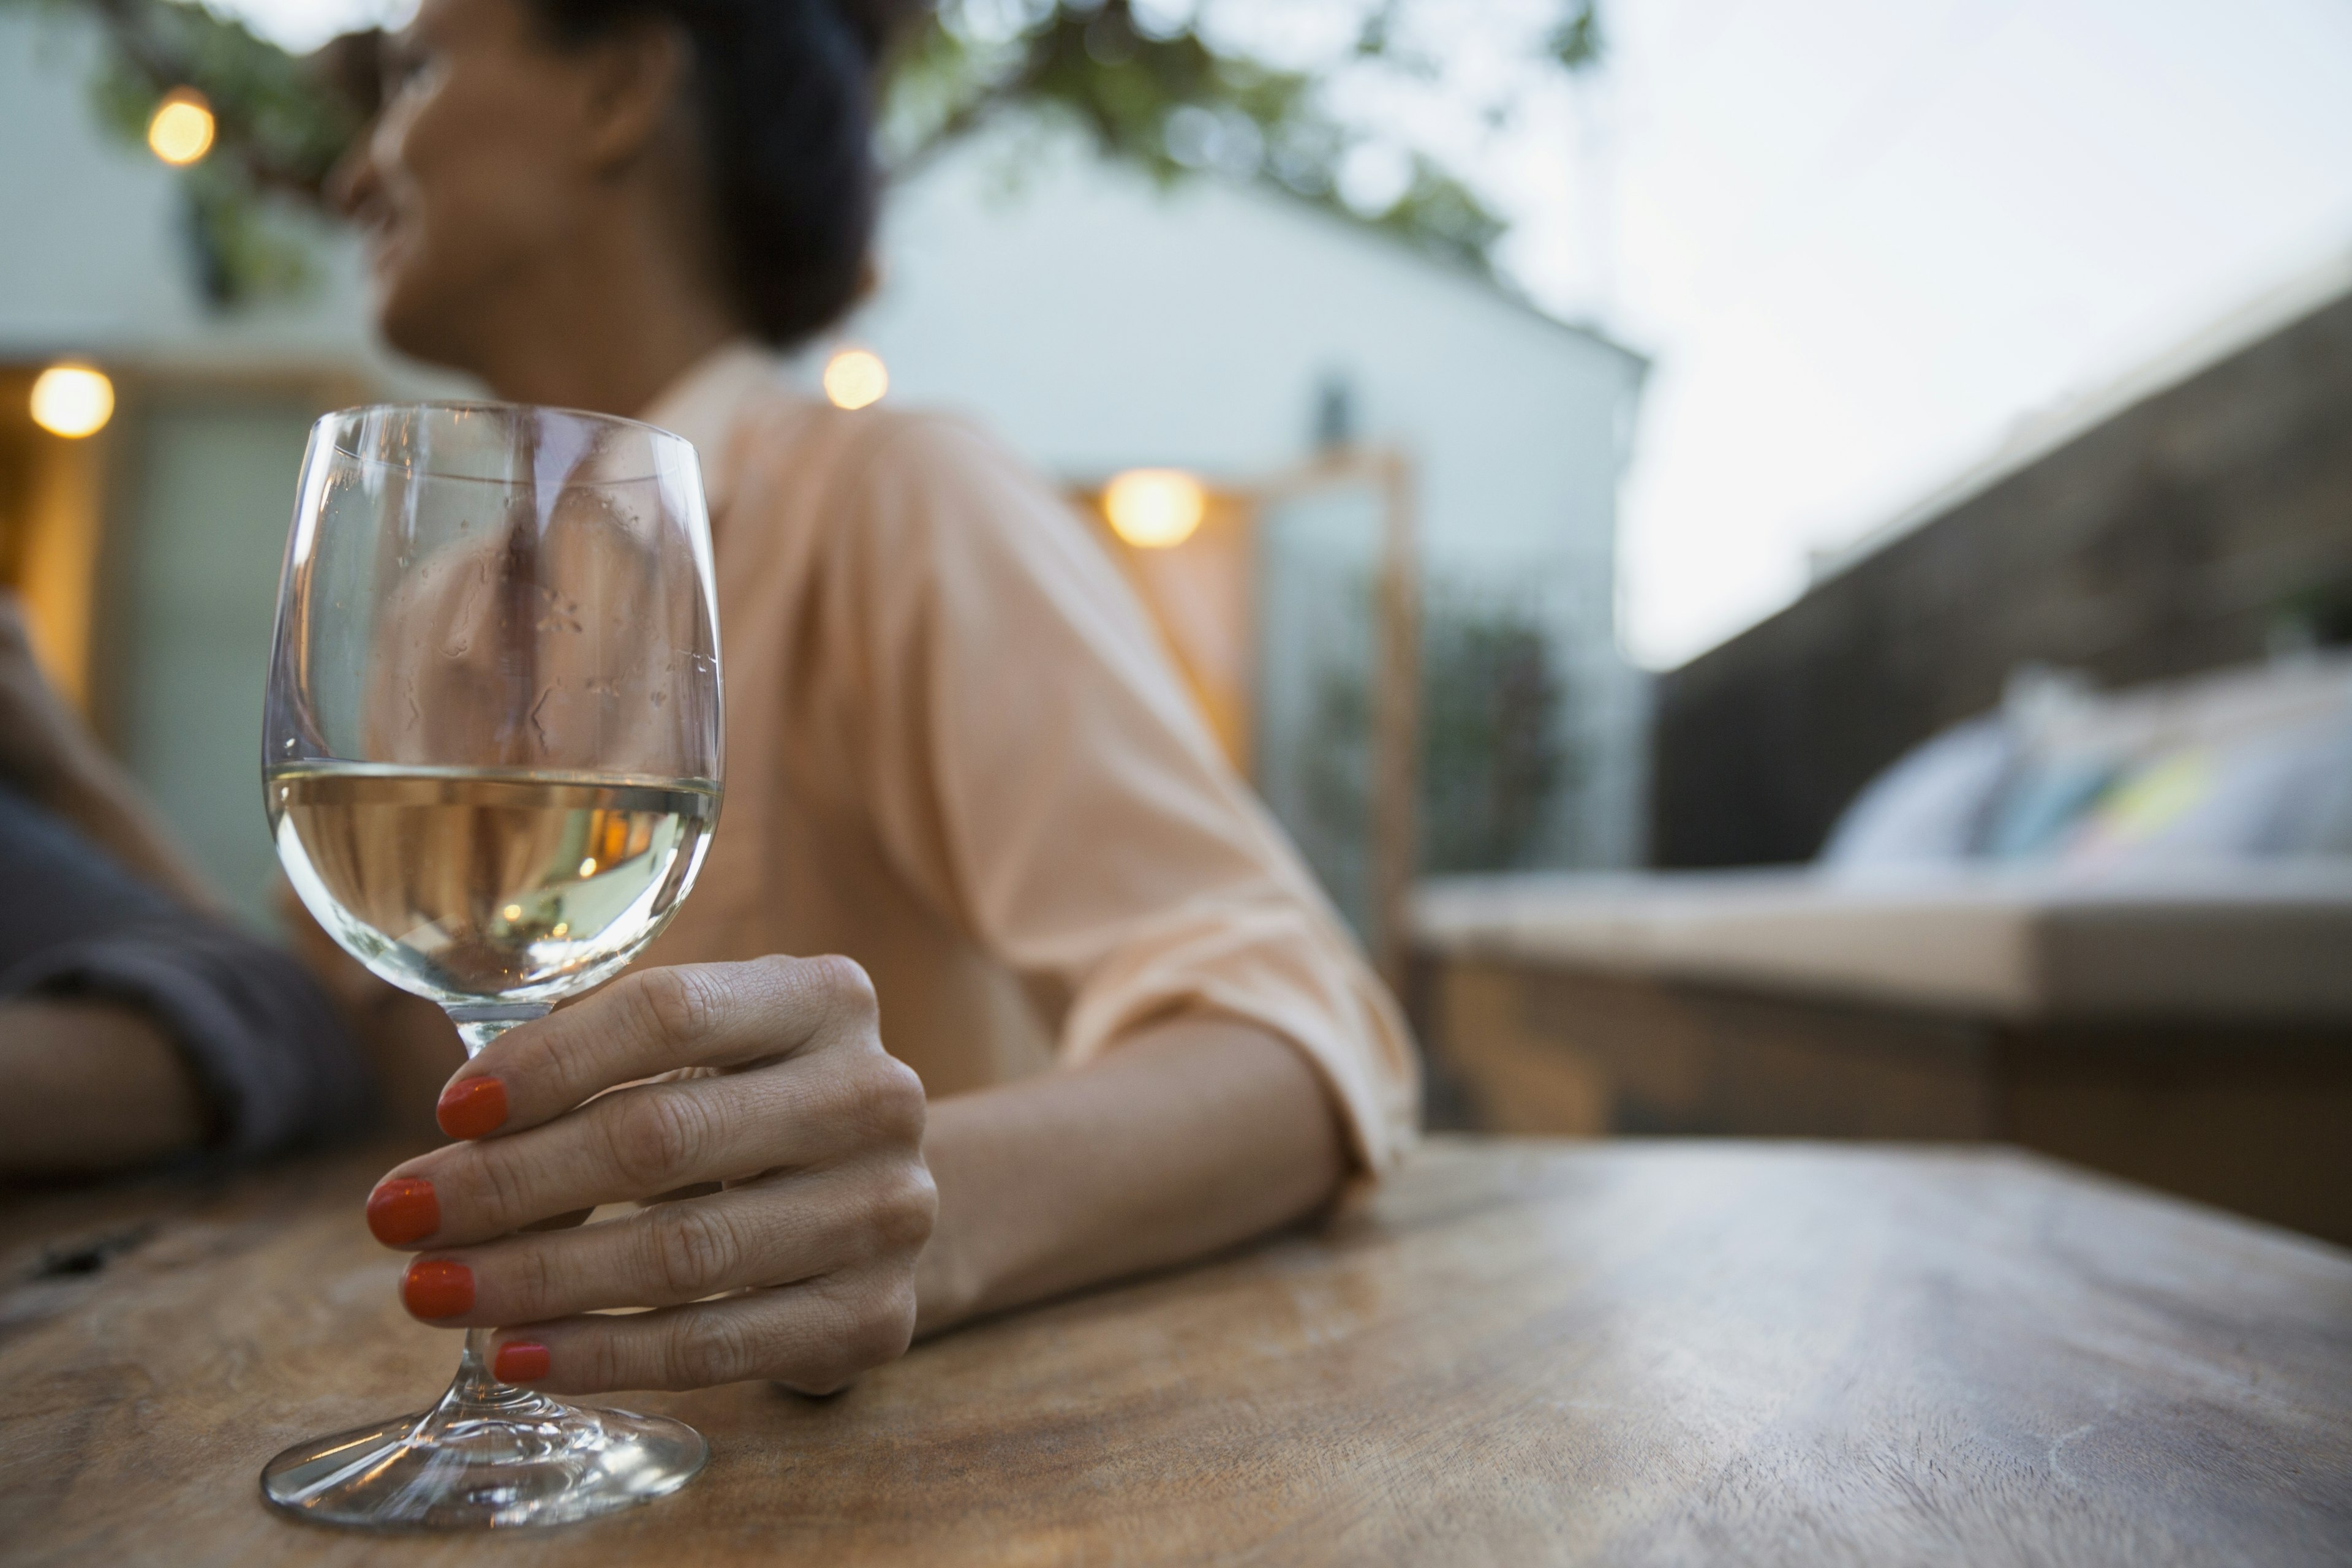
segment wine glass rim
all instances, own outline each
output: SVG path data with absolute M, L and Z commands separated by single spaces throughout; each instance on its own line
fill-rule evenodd
M 582 421 L 636 428 L 694 451 L 691 440 L 676 431 L 632 417 L 564 405 L 531 404 L 495 399 L 426 399 L 365 403 L 334 410 L 321 416 L 319 423 L 354 421 L 371 414 L 402 412 L 486 413 L 495 411 L 527 411 L 536 414 L 552 414 Z M 483 476 L 438 474 L 435 469 L 354 450 L 340 438 L 340 431 L 333 443 L 335 450 L 355 461 L 406 472 L 457 479 L 482 479 Z M 640 483 L 653 475 L 598 479 L 591 483 L 602 485 Z

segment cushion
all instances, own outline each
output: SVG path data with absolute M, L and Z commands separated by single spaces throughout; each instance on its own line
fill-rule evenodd
M 1914 749 L 1871 783 L 1839 818 L 1819 858 L 1824 866 L 1844 868 L 1960 862 L 1975 849 L 1990 809 L 2012 767 L 2017 751 L 2007 727 L 1998 716 L 1976 720 L 1951 729 Z

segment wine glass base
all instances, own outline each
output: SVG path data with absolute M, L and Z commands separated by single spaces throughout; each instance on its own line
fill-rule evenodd
M 578 1521 L 652 1500 L 681 1488 L 703 1468 L 709 1451 L 704 1437 L 682 1422 L 619 1410 L 578 1407 L 463 1373 L 432 1411 L 298 1444 L 272 1459 L 261 1474 L 262 1491 L 272 1507 L 313 1522 L 366 1530 L 474 1530 L 551 1525 Z

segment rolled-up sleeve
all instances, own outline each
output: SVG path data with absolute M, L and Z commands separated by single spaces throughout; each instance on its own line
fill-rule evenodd
M 5 872 L 6 901 L 0 908 L 0 1001 L 14 996 L 79 997 L 121 1004 L 143 1011 L 174 1042 L 211 1110 L 214 1147 L 239 1157 L 258 1155 L 347 1133 L 365 1124 L 373 1112 L 373 1087 L 363 1062 L 325 992 L 294 957 L 218 920 L 184 908 L 135 878 L 58 817 L 0 788 L 0 872 Z
M 1066 503 L 984 437 L 952 420 L 918 416 L 880 427 L 829 566 L 856 668 L 840 721 L 882 844 L 899 872 L 1048 1001 L 1060 1060 L 1079 1064 L 1114 1047 L 1141 1024 L 1192 1008 L 1259 1024 L 1305 1054 L 1341 1110 L 1360 1170 L 1378 1175 L 1411 1148 L 1418 1123 L 1418 1062 L 1402 1016 L 1277 826 L 1228 764 L 1182 686 L 1141 605 Z

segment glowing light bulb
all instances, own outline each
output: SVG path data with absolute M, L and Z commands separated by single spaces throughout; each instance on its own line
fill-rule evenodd
M 147 132 L 148 146 L 161 160 L 174 166 L 188 166 L 203 159 L 214 144 L 216 128 L 215 118 L 205 96 L 192 89 L 180 88 L 166 95 L 152 115 Z
M 850 410 L 866 407 L 882 399 L 888 388 L 888 373 L 881 358 L 864 349 L 844 349 L 832 355 L 824 368 L 822 380 L 826 397 L 836 406 Z
M 582 860 L 578 867 L 578 876 L 583 879 L 592 877 L 596 873 L 598 863 L 593 857 Z
M 1103 493 L 1103 509 L 1114 531 L 1122 541 L 1139 548 L 1169 548 L 1181 543 L 1197 530 L 1206 511 L 1206 492 L 1198 479 L 1176 469 L 1135 469 L 1113 477 Z
M 115 394 L 109 377 L 89 366 L 63 363 L 47 369 L 35 380 L 30 397 L 30 416 L 41 428 L 59 437 L 78 438 L 95 434 L 110 421 L 115 404 Z
M 523 910 L 520 905 L 510 903 L 503 908 L 501 914 L 504 920 L 510 923 L 518 921 L 522 918 Z

